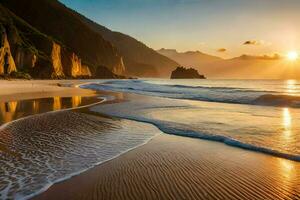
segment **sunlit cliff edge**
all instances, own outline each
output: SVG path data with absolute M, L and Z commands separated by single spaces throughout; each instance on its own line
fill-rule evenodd
M 122 78 L 131 76 L 142 77 L 166 77 L 178 64 L 174 61 L 156 52 L 142 43 L 127 35 L 112 31 L 86 18 L 75 11 L 68 8 L 56 0 L 28 0 L 24 1 L 14 0 L 0 0 L 0 22 L 1 34 L 0 75 L 7 75 L 13 72 L 27 74 L 34 78 Z

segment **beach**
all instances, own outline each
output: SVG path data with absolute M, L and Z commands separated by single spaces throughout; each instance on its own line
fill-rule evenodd
M 300 163 L 294 161 L 240 148 L 229 146 L 224 143 L 166 134 L 151 124 L 100 114 L 85 108 L 51 113 L 41 114 L 11 123 L 0 132 L 5 145 L 0 147 L 0 152 L 5 152 L 5 158 L 17 166 L 3 165 L 2 170 L 9 170 L 11 166 L 21 171 L 16 173 L 20 177 L 24 176 L 26 180 L 20 179 L 22 184 L 11 184 L 10 191 L 17 191 L 24 187 L 20 193 L 26 198 L 41 199 L 300 199 Z M 19 100 L 23 98 L 40 98 L 58 96 L 94 95 L 95 91 L 71 87 L 63 87 L 56 85 L 66 84 L 70 86 L 83 83 L 76 81 L 49 81 L 16 81 L 12 86 L 3 80 L 0 84 L 10 90 L 1 90 L 0 101 Z M 122 101 L 133 102 L 139 98 L 142 103 L 147 105 L 154 100 L 147 96 L 127 95 L 120 95 L 115 98 L 123 100 L 117 103 L 122 106 Z M 0 180 L 0 190 L 10 181 L 14 181 L 7 172 L 7 178 Z M 22 171 L 29 171 L 34 172 L 30 176 L 24 175 Z M 29 192 L 37 185 L 33 184 L 39 185 L 33 194 Z M 39 174 L 47 174 L 47 181 Z M 23 166 L 23 162 L 29 164 L 30 168 Z M 13 195 L 9 191 L 4 195 Z M 97 110 L 106 108 L 100 106 Z M 74 168 L 74 162 L 79 164 Z M 64 178 L 64 172 L 69 175 Z M 37 150 L 42 150 L 42 155 Z M 35 90 L 30 89 L 34 85 Z
M 80 88 L 76 87 L 70 87 L 83 83 L 82 81 L 74 80 L 75 81 L 55 80 L 30 80 L 26 81 L 22 80 L 13 80 L 9 81 L 5 80 L 0 80 L 1 89 L 0 92 L 0 102 L 6 101 L 21 100 L 37 98 L 42 98 L 58 96 L 62 97 L 81 96 L 85 96 L 94 95 L 96 92 L 89 90 L 84 90 Z
M 226 146 L 220 143 L 161 134 L 145 145 L 129 152 L 119 157 L 94 168 L 82 174 L 60 183 L 56 184 L 47 191 L 32 199 L 299 199 L 300 182 L 299 163 L 262 154 Z

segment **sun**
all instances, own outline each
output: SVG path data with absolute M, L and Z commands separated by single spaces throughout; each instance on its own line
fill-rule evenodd
M 294 51 L 291 51 L 287 53 L 287 56 L 288 60 L 294 61 L 298 59 L 299 57 L 299 56 L 298 52 Z

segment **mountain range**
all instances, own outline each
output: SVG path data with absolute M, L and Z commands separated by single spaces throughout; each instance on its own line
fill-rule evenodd
M 137 77 L 170 77 L 171 72 L 178 66 L 192 67 L 209 78 L 237 78 L 241 79 L 248 78 L 275 79 L 300 78 L 300 61 L 290 62 L 277 55 L 271 56 L 256 56 L 244 55 L 235 58 L 225 59 L 196 51 L 179 52 L 173 49 L 162 49 L 155 51 L 136 39 L 123 33 L 113 31 L 87 18 L 56 0 L 0 0 L 0 76 L 12 74 L 17 77 L 30 77 L 38 79 L 61 78 L 114 78 Z
M 177 50 L 173 49 L 161 49 L 156 51 L 157 52 L 179 63 L 180 65 L 188 67 L 192 67 L 196 69 L 207 77 L 212 78 L 245 79 L 296 79 L 300 78 L 300 61 L 296 61 L 292 62 L 287 60 L 283 57 L 277 54 L 270 56 L 266 55 L 260 56 L 244 55 L 237 57 L 229 59 L 224 59 L 197 51 L 178 52 Z
M 16 0 L 0 0 L 0 37 L 1 41 L 0 52 L 0 74 L 7 74 L 13 72 L 18 72 L 27 73 L 34 78 L 121 78 L 127 76 L 160 77 L 169 76 L 170 72 L 179 64 L 172 60 L 158 53 L 130 36 L 117 32 L 112 31 L 88 19 L 75 11 L 68 8 L 57 0 L 28 0 L 24 1 Z

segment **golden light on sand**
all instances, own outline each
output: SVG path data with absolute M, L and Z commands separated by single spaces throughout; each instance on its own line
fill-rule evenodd
M 291 51 L 287 53 L 287 59 L 291 61 L 294 61 L 298 59 L 299 57 L 299 53 L 296 51 Z
M 294 168 L 295 167 L 293 162 L 292 161 L 280 158 L 278 158 L 280 169 L 281 167 L 282 173 L 286 179 L 284 180 L 286 180 L 290 179 L 293 174 L 295 173 Z

